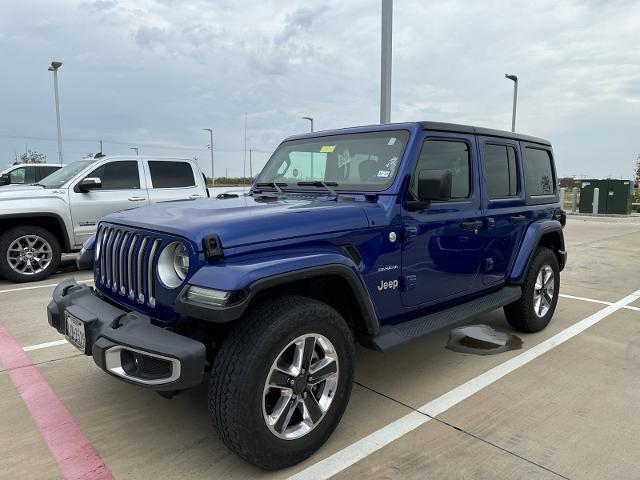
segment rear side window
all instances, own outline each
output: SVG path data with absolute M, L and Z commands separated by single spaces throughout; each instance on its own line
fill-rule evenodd
M 102 185 L 101 190 L 140 189 L 140 183 L 138 161 L 112 161 L 97 168 L 84 178 L 100 178 Z
M 412 179 L 411 192 L 417 199 L 417 184 L 420 171 L 426 169 L 449 169 L 452 173 L 452 184 L 451 199 L 457 199 L 468 198 L 470 194 L 470 162 L 469 147 L 467 143 L 463 141 L 458 141 L 427 139 L 423 145 L 415 172 Z
M 485 177 L 488 197 L 491 199 L 506 198 L 518 195 L 518 181 L 516 155 L 515 147 L 504 145 L 487 144 L 485 147 L 484 163 L 485 169 Z
M 553 172 L 552 159 L 549 152 L 546 150 L 536 148 L 526 147 L 523 154 L 525 177 L 527 193 L 530 196 L 554 195 L 555 191 L 555 181 Z
M 171 188 L 190 187 L 195 186 L 195 181 L 192 168 L 190 164 L 186 162 L 160 161 L 148 161 L 153 188 Z

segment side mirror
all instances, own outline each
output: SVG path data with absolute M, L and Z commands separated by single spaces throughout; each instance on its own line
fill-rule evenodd
M 78 190 L 84 193 L 86 193 L 92 190 L 101 189 L 102 187 L 101 179 L 97 177 L 86 177 L 82 181 L 78 183 Z
M 10 184 L 10 179 L 9 174 L 4 174 L 0 176 L 0 186 Z
M 418 185 L 418 196 L 420 201 L 430 202 L 433 201 L 446 201 L 451 198 L 452 180 L 452 174 L 451 170 L 447 169 L 445 170 L 422 170 L 419 172 Z

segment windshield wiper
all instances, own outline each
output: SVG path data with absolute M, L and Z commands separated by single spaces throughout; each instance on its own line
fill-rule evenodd
M 284 192 L 280 187 L 280 186 L 284 186 L 285 188 L 289 184 L 281 182 L 280 183 L 272 182 L 260 182 L 255 184 L 258 187 L 272 187 L 276 189 L 278 193 L 283 194 L 284 194 Z
M 334 186 L 338 186 L 338 182 L 326 182 L 318 180 L 313 181 L 307 181 L 297 182 L 297 186 L 308 186 L 323 187 L 329 191 L 331 195 L 338 196 L 337 192 L 330 187 Z

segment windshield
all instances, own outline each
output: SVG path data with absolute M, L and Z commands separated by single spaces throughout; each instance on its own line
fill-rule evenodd
M 406 146 L 409 136 L 409 131 L 400 130 L 366 133 L 338 135 L 296 140 L 283 143 L 274 153 L 258 177 L 256 183 L 277 183 L 280 188 L 295 187 L 300 183 L 306 187 L 322 187 L 322 182 L 331 185 L 337 190 L 366 191 L 380 191 L 385 189 L 392 183 Z M 308 183 L 316 181 L 316 186 Z
M 60 188 L 67 182 L 74 177 L 88 166 L 99 160 L 91 158 L 92 159 L 80 160 L 72 163 L 60 169 L 40 180 L 39 184 L 47 188 Z

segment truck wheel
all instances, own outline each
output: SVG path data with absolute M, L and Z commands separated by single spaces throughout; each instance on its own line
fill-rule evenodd
M 0 236 L 0 275 L 6 279 L 15 282 L 26 282 L 43 280 L 56 271 L 60 262 L 61 254 L 61 247 L 56 237 L 43 228 L 35 226 L 19 226 L 10 229 Z
M 522 297 L 517 301 L 504 307 L 505 316 L 509 324 L 516 330 L 529 333 L 533 333 L 543 330 L 549 323 L 554 313 L 557 303 L 560 284 L 559 268 L 557 258 L 551 250 L 545 247 L 538 247 L 530 264 L 522 287 L 523 293 Z
M 327 304 L 301 296 L 288 295 L 274 298 L 261 304 L 248 313 L 223 342 L 214 360 L 209 383 L 209 410 L 215 427 L 226 446 L 248 462 L 267 470 L 281 469 L 298 463 L 311 455 L 326 441 L 338 424 L 348 403 L 352 387 L 354 343 L 350 329 L 340 315 Z

